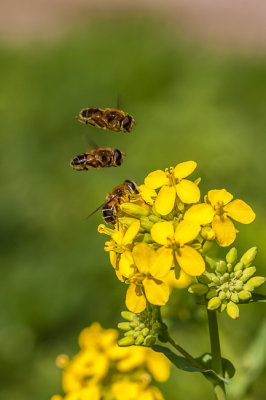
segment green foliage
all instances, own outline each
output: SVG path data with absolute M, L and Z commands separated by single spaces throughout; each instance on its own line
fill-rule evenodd
M 265 147 L 265 124 L 266 61 L 261 57 L 226 54 L 185 43 L 161 20 L 138 19 L 130 14 L 130 18 L 113 19 L 98 19 L 53 42 L 36 42 L 23 46 L 1 45 L 0 60 L 1 167 L 2 177 L 0 208 L 1 218 L 1 303 L 0 358 L 1 384 L 0 397 L 15 400 L 45 400 L 58 391 L 61 384 L 60 373 L 54 365 L 55 358 L 60 352 L 75 353 L 76 338 L 80 330 L 97 319 L 106 327 L 114 327 L 123 308 L 121 301 L 125 296 L 102 249 L 104 238 L 97 233 L 96 226 L 101 220 L 100 212 L 85 222 L 86 216 L 102 203 L 107 193 L 126 178 L 141 182 L 149 171 L 193 159 L 199 163 L 199 171 L 202 176 L 208 171 L 208 182 L 202 190 L 225 187 L 252 206 L 258 216 L 251 226 L 242 228 L 236 247 L 240 250 L 255 244 L 260 250 L 257 260 L 258 272 L 263 275 L 262 266 L 266 263 L 265 236 L 266 215 L 264 208 L 266 188 L 263 184 L 266 170 Z M 74 118 L 83 106 L 115 107 L 118 93 L 122 96 L 122 109 L 133 115 L 137 123 L 131 134 L 110 133 L 79 124 Z M 118 147 L 128 155 L 120 168 L 80 173 L 71 170 L 69 163 L 74 156 L 87 150 L 86 137 L 94 140 L 100 146 Z M 252 339 L 263 312 L 257 303 L 246 308 L 238 322 L 238 330 L 225 320 L 223 341 L 232 361 Z M 208 386 L 179 371 L 162 390 L 169 400 L 177 392 L 176 398 L 198 399 L 199 390 L 203 398 L 208 399 Z M 206 332 L 194 334 L 194 321 L 187 320 L 178 326 L 178 335 L 185 347 L 193 347 L 196 353 L 207 348 Z M 264 397 L 262 390 L 255 387 L 256 400 Z

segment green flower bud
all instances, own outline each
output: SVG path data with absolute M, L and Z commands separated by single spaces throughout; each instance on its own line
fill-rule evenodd
M 229 273 L 225 273 L 220 279 L 221 283 L 223 283 L 227 282 L 230 276 Z
M 143 336 L 146 337 L 148 335 L 149 331 L 149 329 L 148 328 L 144 328 L 142 331 Z
M 201 276 L 206 276 L 209 280 L 211 282 L 213 278 L 213 277 L 217 276 L 213 273 L 211 273 L 207 271 L 206 272 L 205 270 L 204 275 Z
M 208 286 L 205 285 L 200 283 L 198 283 L 190 286 L 188 290 L 190 294 L 191 293 L 200 296 L 201 296 L 208 292 Z
M 144 345 L 147 346 L 152 347 L 156 342 L 156 337 L 154 335 L 151 335 L 147 336 L 144 340 Z
M 254 289 L 255 288 L 251 285 L 246 283 L 243 287 L 243 291 L 244 290 L 252 292 Z
M 144 337 L 141 335 L 137 336 L 137 337 L 135 341 L 136 346 L 137 345 L 141 345 L 144 341 Z
M 220 284 L 221 282 L 219 277 L 215 276 L 212 278 L 212 281 L 216 284 Z
M 124 336 L 133 336 L 135 334 L 135 330 L 129 330 L 131 331 L 126 331 L 124 334 Z
M 222 291 L 220 291 L 218 297 L 222 300 L 224 300 L 226 297 L 225 293 Z
M 151 235 L 148 233 L 144 233 L 143 238 L 143 240 L 142 241 L 149 244 L 152 243 L 153 243 L 153 241 Z
M 151 222 L 155 223 L 160 221 L 160 218 L 159 217 L 155 215 L 151 215 L 149 218 Z
M 233 302 L 229 302 L 227 305 L 227 314 L 233 319 L 237 319 L 239 316 L 239 309 L 237 305 Z
M 240 271 L 242 271 L 244 269 L 244 265 L 243 261 L 240 260 L 235 266 L 234 269 L 235 272 Z
M 237 280 L 235 284 L 235 288 L 238 292 L 239 291 L 243 288 L 243 282 L 241 280 Z
M 135 328 L 139 326 L 139 322 L 137 321 L 132 321 L 130 324 L 131 328 Z
M 234 275 L 237 279 L 241 278 L 243 274 L 243 271 L 241 270 L 239 270 L 235 272 Z
M 137 221 L 139 219 L 127 217 L 121 217 L 120 216 L 119 221 L 121 224 L 126 226 L 129 227 L 132 223 Z
M 226 299 L 228 299 L 229 300 L 231 296 L 231 294 L 230 290 L 227 290 L 225 293 Z
M 131 321 L 136 320 L 136 315 L 133 313 L 129 311 L 122 311 L 121 314 L 122 318 L 130 322 L 133 322 Z
M 226 271 L 227 273 L 227 263 L 226 265 L 225 261 L 221 260 L 219 261 L 217 261 L 216 264 L 216 271 L 219 273 L 223 275 Z
M 126 336 L 124 337 L 119 340 L 118 339 L 118 344 L 120 347 L 124 347 L 134 345 L 135 343 L 135 341 L 133 337 L 131 336 Z
M 150 213 L 149 209 L 142 207 L 134 203 L 129 203 L 129 202 L 127 203 L 122 203 L 120 206 L 120 210 L 125 213 L 133 217 L 135 217 L 139 218 L 143 216 L 148 216 Z
M 141 217 L 140 221 L 141 223 L 141 227 L 145 229 L 145 230 L 149 232 L 151 229 L 154 223 L 147 217 Z
M 247 284 L 253 287 L 254 288 L 256 288 L 262 285 L 265 281 L 265 277 L 257 276 L 252 278 L 247 281 Z
M 249 291 L 243 290 L 239 292 L 238 295 L 239 299 L 243 301 L 249 300 L 252 296 L 252 295 Z
M 241 260 L 245 266 L 246 267 L 250 265 L 254 260 L 256 258 L 257 252 L 257 247 L 253 247 L 248 250 L 244 254 L 241 258 Z
M 210 299 L 217 296 L 217 290 L 215 289 L 210 289 L 206 295 L 206 299 Z
M 211 258 L 207 256 L 205 256 L 205 260 L 208 264 L 212 270 L 214 270 L 216 266 L 216 264 L 215 260 L 214 260 Z
M 235 264 L 235 263 L 237 259 L 237 249 L 234 247 L 230 249 L 226 256 L 226 262 L 229 264 Z
M 227 301 L 225 300 L 223 300 L 221 305 L 220 308 L 220 312 L 222 312 L 226 309 L 227 305 Z
M 233 270 L 233 265 L 230 263 L 228 263 L 227 266 L 228 271 L 230 274 Z
M 208 303 L 208 307 L 206 307 L 210 310 L 214 310 L 218 308 L 221 304 L 221 299 L 218 297 L 214 297 L 210 299 Z
M 239 298 L 237 293 L 232 293 L 231 297 L 231 301 L 235 303 L 238 303 L 239 302 Z
M 127 331 L 131 330 L 131 327 L 129 322 L 122 322 L 118 323 L 118 328 L 122 330 Z
M 145 328 L 145 324 L 144 323 L 140 323 L 139 326 L 140 330 L 141 329 Z
M 199 282 L 205 284 L 209 284 L 211 280 L 204 274 L 200 276 L 199 275 L 198 280 Z
M 240 277 L 241 281 L 245 282 L 251 278 L 251 277 L 256 271 L 256 267 L 252 266 L 254 267 L 249 267 L 245 269 L 243 274 L 241 278 Z

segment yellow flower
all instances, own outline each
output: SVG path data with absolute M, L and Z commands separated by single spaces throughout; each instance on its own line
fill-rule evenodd
M 153 204 L 157 195 L 156 191 L 153 189 L 143 184 L 143 185 L 138 186 L 139 192 L 142 198 L 145 202 L 146 203 L 150 205 L 154 205 Z
M 105 243 L 105 250 L 109 252 L 110 260 L 112 265 L 116 271 L 117 276 L 119 280 L 124 281 L 123 276 L 128 276 L 131 272 L 131 265 L 133 264 L 131 252 L 132 243 L 139 231 L 140 225 L 140 221 L 138 220 L 134 222 L 127 228 L 121 225 L 116 226 L 111 235 L 111 240 Z
M 154 224 L 151 230 L 151 235 L 153 240 L 174 252 L 177 261 L 182 270 L 187 274 L 191 276 L 199 276 L 204 272 L 205 268 L 204 260 L 199 252 L 189 245 L 198 235 L 200 231 L 200 225 L 190 221 L 181 221 L 177 226 L 175 231 L 172 222 L 159 222 Z
M 222 247 L 226 247 L 233 243 L 236 237 L 236 230 L 234 225 L 230 218 L 238 222 L 245 224 L 251 223 L 255 218 L 255 214 L 249 205 L 248 205 L 243 201 L 238 199 L 231 201 L 233 199 L 233 195 L 224 189 L 219 190 L 211 190 L 208 192 L 207 199 L 210 204 L 205 204 L 205 203 L 194 205 L 185 213 L 184 219 L 190 221 L 196 222 L 202 225 L 212 224 L 212 228 L 215 234 L 218 245 Z
M 92 348 L 92 342 L 95 349 L 96 347 L 100 351 L 107 349 L 116 341 L 118 336 L 118 332 L 114 329 L 103 329 L 98 322 L 95 322 L 91 324 L 91 326 L 86 328 L 82 330 L 79 336 L 79 344 L 81 348 L 88 349 Z
M 194 161 L 188 161 L 178 164 L 175 168 L 171 167 L 170 170 L 166 169 L 165 171 L 159 170 L 150 173 L 145 179 L 145 185 L 152 189 L 156 189 L 161 188 L 155 200 L 155 207 L 157 212 L 162 215 L 167 215 L 173 210 L 176 200 L 176 199 L 186 204 L 197 203 L 200 198 L 200 190 L 196 184 L 184 178 L 190 175 L 195 169 L 197 165 Z
M 145 309 L 146 305 L 146 298 L 151 304 L 158 305 L 164 305 L 168 301 L 169 295 L 169 287 L 164 281 L 173 263 L 173 257 L 171 251 L 163 247 L 156 251 L 146 243 L 139 243 L 133 248 L 132 255 L 135 267 L 133 273 L 129 273 L 127 277 L 130 284 L 126 297 L 126 304 L 128 309 L 133 312 L 139 313 Z M 128 271 L 130 272 L 130 264 L 131 260 L 128 259 L 124 264 L 128 263 Z M 125 264 L 124 271 L 127 269 Z
M 184 272 L 181 268 L 180 273 L 178 280 L 177 278 L 176 278 L 174 269 L 172 269 L 169 273 L 168 277 L 167 278 L 167 282 L 170 288 L 176 288 L 180 289 L 188 287 L 191 283 L 192 281 L 192 277 Z

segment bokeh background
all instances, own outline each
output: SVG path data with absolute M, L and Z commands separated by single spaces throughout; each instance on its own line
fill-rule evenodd
M 55 366 L 55 358 L 60 353 L 74 354 L 77 350 L 77 336 L 81 329 L 97 319 L 105 328 L 115 327 L 124 308 L 125 287 L 116 278 L 103 249 L 105 237 L 97 233 L 97 225 L 102 222 L 100 212 L 86 222 L 85 217 L 102 203 L 107 193 L 125 179 L 134 179 L 140 184 L 149 171 L 192 159 L 198 162 L 197 174 L 202 177 L 202 191 L 224 187 L 251 205 L 258 216 L 251 226 L 242 226 L 236 244 L 242 252 L 255 244 L 260 248 L 257 260 L 258 274 L 265 273 L 266 251 L 265 171 L 266 167 L 266 6 L 264 0 L 215 2 L 207 0 L 185 0 L 127 1 L 60 0 L 12 1 L 2 0 L 0 4 L 0 48 L 1 200 L 0 377 L 0 399 L 17 400 L 45 400 L 61 390 L 61 372 Z M 265 399 L 265 312 L 262 303 L 241 307 L 239 320 L 233 322 L 225 314 L 220 317 L 223 355 L 231 360 L 239 370 L 229 389 L 232 400 Z M 173 296 L 166 312 L 174 337 L 196 356 L 209 350 L 206 317 L 184 290 Z M 74 117 L 84 106 L 116 107 L 118 95 L 121 100 L 121 108 L 133 115 L 137 123 L 131 134 L 110 133 L 77 123 Z M 88 140 L 94 140 L 100 146 L 118 147 L 126 153 L 126 159 L 120 168 L 83 173 L 73 172 L 68 163 L 73 156 L 88 150 Z M 160 387 L 166 399 L 212 400 L 210 386 L 199 374 L 190 374 L 173 369 L 170 381 Z

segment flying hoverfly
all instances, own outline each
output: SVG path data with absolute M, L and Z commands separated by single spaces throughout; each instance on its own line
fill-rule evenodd
M 136 194 L 140 193 L 139 192 L 137 185 L 134 181 L 130 180 L 125 180 L 124 182 L 113 189 L 106 197 L 107 202 L 105 202 L 90 214 L 87 218 L 89 218 L 100 209 L 102 209 L 102 216 L 104 221 L 108 224 L 115 224 L 117 220 L 117 216 L 119 209 L 119 205 L 128 201 Z
M 98 108 L 89 107 L 81 110 L 78 117 L 75 118 L 84 125 L 89 124 L 93 126 L 96 126 L 103 129 L 118 132 L 131 132 L 136 122 L 133 117 L 129 114 L 127 114 L 121 110 L 109 108 L 104 109 Z
M 97 169 L 114 166 L 115 167 L 121 165 L 125 156 L 124 153 L 117 149 L 112 149 L 107 147 L 105 148 L 96 148 L 90 151 L 91 152 L 86 152 L 75 157 L 71 160 L 70 164 L 73 169 L 77 171 L 86 171 L 89 169 Z

